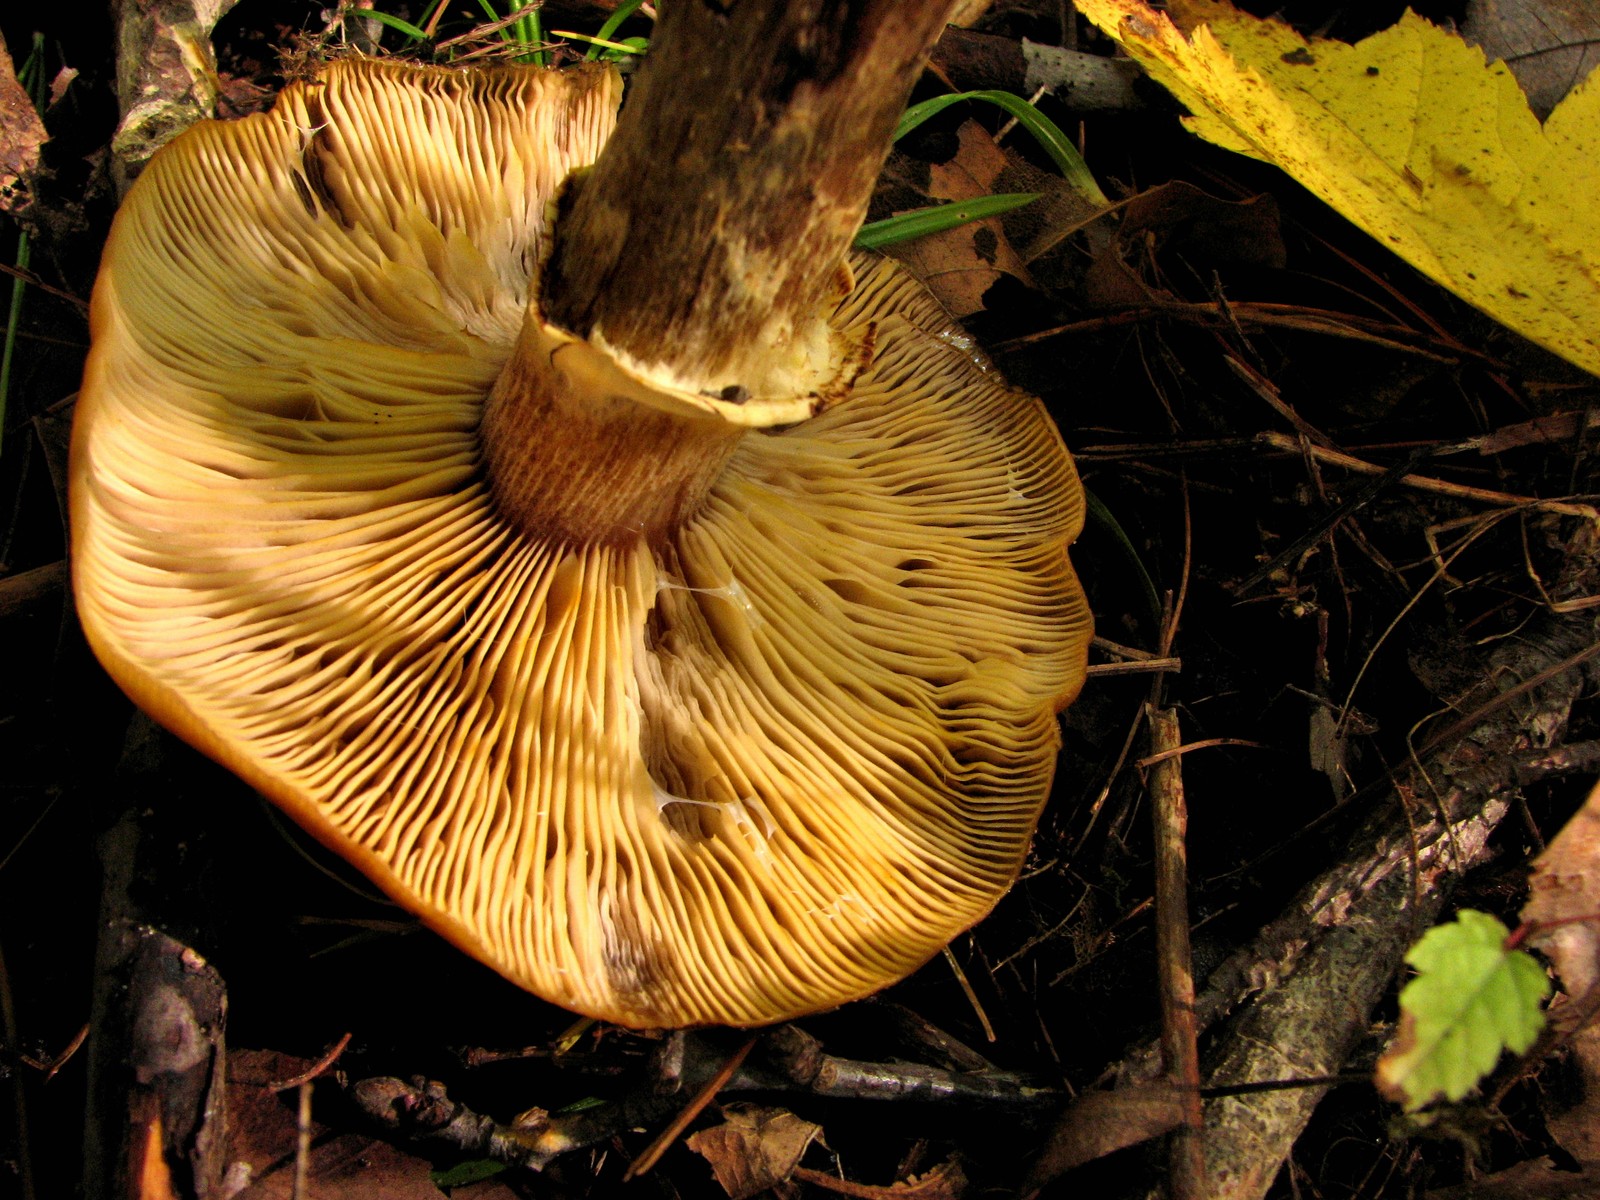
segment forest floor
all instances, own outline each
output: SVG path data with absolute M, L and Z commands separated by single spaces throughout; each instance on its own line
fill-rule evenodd
M 1161 1023 L 1152 810 L 1187 797 L 1188 924 L 1202 1000 L 1201 1073 L 1236 1054 L 1262 979 L 1284 972 L 1307 885 L 1362 869 L 1386 820 L 1420 829 L 1442 812 L 1483 843 L 1398 898 L 1369 945 L 1403 947 L 1457 905 L 1518 923 L 1531 861 L 1580 806 L 1594 776 L 1600 723 L 1588 677 L 1600 567 L 1594 542 L 1596 382 L 1435 287 L 1273 169 L 1208 146 L 1186 132 L 1170 99 L 1130 73 L 1116 97 L 1092 112 L 1045 93 L 1038 105 L 1074 136 L 1108 196 L 1138 199 L 1083 227 L 1045 158 L 996 111 L 961 104 L 908 137 L 890 161 L 872 216 L 984 192 L 1046 191 L 1044 204 L 901 249 L 1009 378 L 1049 406 L 1101 511 L 1073 550 L 1102 638 L 1084 694 L 1064 715 L 1066 747 L 1026 871 L 992 916 L 901 985 L 748 1048 L 767 1086 L 717 1096 L 630 1189 L 664 1197 L 745 1194 L 888 1197 L 1142 1195 L 1166 1186 L 1163 1140 L 1170 1103 L 1112 1108 L 1102 1143 L 1061 1117 L 1069 1097 L 1147 1077 Z M 118 121 L 113 21 L 102 6 L 7 4 L 0 25 L 17 66 L 40 33 L 45 79 L 59 81 L 31 209 L 0 221 L 0 263 L 16 285 L 0 494 L 0 1198 L 79 1195 L 86 1125 L 121 1120 L 92 1070 L 99 934 L 113 910 L 156 921 L 227 987 L 227 1140 L 211 1150 L 238 1197 L 291 1196 L 299 1168 L 312 1197 L 605 1196 L 693 1098 L 696 1083 L 747 1046 L 740 1031 L 649 1035 L 583 1022 L 518 990 L 419 927 L 235 779 L 137 716 L 84 646 L 67 586 L 66 449 L 98 256 L 115 206 L 109 147 Z M 1347 1050 L 1304 1091 L 1316 1108 L 1261 1186 L 1270 1197 L 1549 1195 L 1503 1173 L 1553 1161 L 1577 1195 L 1600 1195 L 1597 1167 L 1551 1132 L 1574 1098 L 1570 1057 L 1560 1046 L 1503 1070 L 1464 1103 L 1410 1123 L 1371 1084 L 1372 1065 L 1393 1032 L 1400 964 L 1374 950 L 1376 1011 L 1352 1013 Z M 225 108 L 256 108 L 328 41 L 329 13 L 307 0 L 240 0 L 213 33 Z M 996 0 L 967 36 L 946 40 L 916 95 L 1008 85 L 1022 41 L 1112 54 L 1056 0 Z M 507 1165 L 504 1145 L 408 1137 L 460 1105 L 514 1136 L 516 1116 L 539 1108 L 594 1136 L 538 1173 Z M 1279 8 L 1303 30 L 1353 41 L 1397 19 L 1403 6 L 1304 0 Z M 408 1132 L 377 1128 L 359 1081 L 421 1079 Z M 597 30 L 609 5 L 550 1 L 544 28 Z M 856 1082 L 829 1091 L 781 1066 L 818 1053 Z M 471 30 L 482 11 L 451 2 L 438 38 Z M 1521 708 L 1485 697 L 1548 668 Z M 1178 738 L 1152 741 L 1151 706 L 1177 714 Z M 1482 769 L 1516 761 L 1487 784 L 1461 784 L 1464 755 Z M 421 20 L 419 0 L 377 0 L 393 16 Z M 105 865 L 123 851 L 139 855 L 131 883 Z M 1336 1009 L 1347 970 L 1316 985 Z M 1423 15 L 1459 20 L 1463 6 L 1435 3 Z

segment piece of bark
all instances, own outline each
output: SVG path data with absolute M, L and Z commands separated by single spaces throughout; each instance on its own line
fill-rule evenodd
M 1168 1081 L 1177 1086 L 1184 1119 L 1169 1141 L 1170 1200 L 1203 1200 L 1206 1190 L 1202 1108 L 1199 1095 L 1199 1067 L 1192 956 L 1189 934 L 1187 856 L 1187 812 L 1181 766 L 1181 734 L 1176 710 L 1150 705 L 1146 713 L 1151 756 L 1160 759 L 1151 765 L 1149 778 L 1155 851 L 1156 938 L 1161 1004 L 1161 1048 Z
M 791 365 L 818 336 L 825 305 L 839 290 L 841 264 L 865 212 L 898 116 L 954 3 L 950 0 L 743 0 L 735 5 L 694 0 L 664 6 L 645 62 L 611 139 L 596 165 L 569 188 L 546 275 L 545 316 L 582 337 L 598 334 L 622 355 L 692 389 L 762 395 L 774 361 Z
M 1196 1008 L 1202 1022 L 1218 1019 L 1242 992 L 1256 993 L 1226 1028 L 1206 1081 L 1211 1087 L 1296 1078 L 1324 1078 L 1338 1072 L 1368 1029 L 1369 1016 L 1395 975 L 1406 949 L 1436 920 L 1457 879 L 1484 858 L 1488 838 L 1510 807 L 1510 787 L 1485 785 L 1484 762 L 1557 739 L 1584 682 L 1582 665 L 1575 663 L 1513 703 L 1488 708 L 1472 726 L 1422 759 L 1421 769 L 1407 776 L 1356 836 L 1344 860 L 1308 886 L 1262 936 L 1216 972 Z M 1206 1103 L 1206 1141 L 1210 1194 L 1217 1200 L 1264 1196 L 1327 1086 L 1318 1086 L 1220 1098 Z M 1490 681 L 1460 701 L 1456 709 L 1472 714 L 1514 683 L 1575 659 L 1598 634 L 1593 613 L 1550 619 L 1542 634 L 1529 634 L 1487 656 L 1478 677 Z
M 1074 114 L 1132 110 L 1142 106 L 1135 84 L 1142 72 L 1132 60 L 1107 58 L 1061 47 L 953 28 L 940 39 L 931 61 L 960 90 L 1002 90 L 1032 98 L 1042 89 Z
M 219 85 L 210 35 L 218 20 L 232 8 L 236 0 L 117 0 L 114 7 L 117 35 L 117 94 L 121 118 L 111 143 L 111 174 L 119 195 L 123 195 L 153 154 L 189 126 L 214 114 Z
M 153 821 L 139 811 L 145 798 L 164 796 L 161 747 L 165 738 L 145 717 L 136 715 L 116 781 L 129 804 L 99 843 L 104 883 L 88 1052 L 89 1087 L 84 1139 L 83 1188 L 87 1200 L 119 1200 L 161 1187 L 182 1200 L 207 1200 L 219 1196 L 223 1170 L 226 994 L 222 979 L 190 943 L 202 904 L 187 881 L 186 857 L 197 839 L 179 836 L 158 816 Z

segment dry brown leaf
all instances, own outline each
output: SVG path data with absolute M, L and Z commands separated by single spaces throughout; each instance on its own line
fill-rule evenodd
M 1515 75 L 1536 115 L 1543 119 L 1570 90 L 1600 63 L 1600 6 L 1592 0 L 1469 0 L 1462 32 L 1467 41 L 1479 45 L 1491 61 L 1503 60 Z
M 229 1121 L 228 1182 L 244 1185 L 231 1200 L 290 1200 L 293 1193 L 297 1131 L 296 1089 L 281 1093 L 269 1090 L 264 1083 L 293 1078 L 312 1065 L 312 1061 L 266 1051 L 237 1050 L 229 1053 L 227 1099 Z M 355 1133 L 336 1134 L 313 1119 L 308 1171 L 309 1195 L 317 1200 L 441 1200 L 442 1194 L 429 1177 L 434 1164 L 379 1140 Z M 516 1194 L 497 1178 L 451 1190 L 453 1200 L 515 1200 Z
M 1083 296 L 1094 307 L 1115 307 L 1148 303 L 1157 297 L 1140 269 L 1155 253 L 1168 252 L 1207 280 L 1218 269 L 1233 266 L 1281 268 L 1286 260 L 1277 202 L 1266 194 L 1241 201 L 1222 200 L 1182 181 L 1172 181 L 1135 196 L 1125 205 L 1114 237 L 1098 249 L 1084 279 Z
M 729 1106 L 724 1109 L 725 1123 L 696 1133 L 687 1139 L 687 1146 L 707 1160 L 716 1178 L 732 1200 L 742 1200 L 788 1179 L 807 1149 L 823 1130 L 819 1127 L 784 1110 L 757 1106 Z
M 1600 1027 L 1595 1018 L 1600 1009 L 1600 789 L 1599 785 L 1535 861 L 1530 882 L 1530 897 L 1521 914 L 1524 921 L 1537 927 L 1529 942 L 1547 956 L 1566 990 L 1548 1010 L 1553 1028 L 1571 1034 L 1567 1045 L 1577 1076 L 1578 1102 L 1564 1111 L 1547 1112 L 1547 1127 L 1559 1143 L 1581 1163 L 1595 1192 L 1600 1192 Z
M 1183 1109 L 1180 1091 L 1174 1084 L 1160 1081 L 1107 1091 L 1085 1092 L 1066 1109 L 1032 1170 L 1024 1191 L 1040 1187 L 1077 1166 L 1170 1131 L 1183 1123 Z
M 1522 913 L 1523 921 L 1541 927 L 1530 941 L 1551 960 L 1570 997 L 1576 1000 L 1590 994 L 1600 981 L 1600 787 L 1596 789 L 1535 862 L 1530 882 L 1530 898 Z
M 1548 1158 L 1524 1162 L 1465 1184 L 1424 1192 L 1425 1200 L 1594 1200 L 1600 1185 L 1594 1177 L 1588 1173 L 1559 1169 Z
M 47 137 L 42 123 L 26 91 L 17 81 L 12 60 L 4 44 L 0 41 L 0 212 L 15 214 L 22 212 L 31 201 L 30 182 L 38 168 L 41 148 Z
M 992 218 L 885 248 L 887 253 L 914 271 L 955 318 L 960 319 L 982 310 L 984 293 L 1003 275 L 1012 275 L 1031 287 L 1028 269 L 1007 240 L 1000 218 Z M 920 190 L 919 203 L 931 204 L 968 200 L 1002 191 L 1026 189 L 999 187 L 999 181 L 1012 162 L 979 123 L 969 119 L 959 128 L 957 153 L 946 163 L 929 165 L 927 182 Z

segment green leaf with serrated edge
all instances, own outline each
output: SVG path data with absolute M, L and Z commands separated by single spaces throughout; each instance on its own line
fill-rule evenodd
M 979 220 L 1000 215 L 1023 206 L 1038 198 L 1039 193 L 1012 193 L 992 195 L 917 209 L 862 226 L 853 242 L 857 248 L 872 249 L 937 233 Z
M 488 1179 L 501 1173 L 507 1169 L 506 1163 L 488 1159 L 467 1160 L 446 1169 L 430 1172 L 430 1180 L 436 1187 L 443 1188 L 462 1187 Z
M 1418 973 L 1400 992 L 1402 1019 L 1399 1035 L 1377 1064 L 1377 1084 L 1384 1093 L 1412 1112 L 1436 1099 L 1459 1100 L 1493 1069 L 1504 1049 L 1520 1054 L 1531 1045 L 1544 1025 L 1542 1004 L 1549 992 L 1549 981 L 1541 965 L 1525 952 L 1507 949 L 1508 930 L 1496 918 L 1476 910 L 1462 910 L 1454 922 L 1432 928 L 1405 956 Z

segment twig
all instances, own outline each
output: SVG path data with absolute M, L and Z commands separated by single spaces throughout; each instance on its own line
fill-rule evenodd
M 1234 595 L 1242 597 L 1286 566 L 1298 562 L 1307 550 L 1332 534 L 1336 529 L 1372 503 L 1391 486 L 1410 475 L 1411 469 L 1427 455 L 1426 449 L 1417 449 L 1406 459 L 1369 480 L 1351 493 L 1335 508 L 1310 528 L 1295 538 L 1267 562 L 1235 586 Z M 1296 446 L 1304 457 L 1316 458 L 1313 442 L 1297 441 Z
M 1295 305 L 1232 301 L 1225 312 L 1217 302 L 1157 301 L 1098 317 L 1061 325 L 990 344 L 991 353 L 999 355 L 1063 335 L 1091 332 L 1165 318 L 1182 320 L 1204 326 L 1232 325 L 1288 328 L 1382 346 L 1441 363 L 1456 364 L 1466 359 L 1503 372 L 1504 364 L 1482 352 L 1408 328 L 1347 313 L 1332 313 Z
M 1182 668 L 1182 659 L 1175 657 L 1152 657 L 1146 659 L 1090 665 L 1085 669 L 1088 676 L 1112 676 L 1159 673 L 1179 673 Z
M 87 313 L 89 309 L 88 303 L 76 295 L 46 283 L 34 272 L 0 262 L 0 273 L 11 277 L 46 294 L 69 303 L 83 313 Z
M 292 1200 L 306 1200 L 308 1193 L 309 1168 L 312 1132 L 311 1123 L 313 1089 L 311 1080 L 307 1079 L 298 1084 L 295 1155 L 291 1194 Z
M 357 1109 L 388 1132 L 430 1147 L 442 1146 L 540 1172 L 559 1156 L 687 1111 L 690 1121 L 698 1108 L 683 1109 L 682 1090 L 715 1082 L 730 1063 L 727 1053 L 699 1035 L 681 1033 L 667 1042 L 656 1072 L 677 1082 L 678 1089 L 664 1091 L 659 1082 L 641 1087 L 619 1101 L 556 1117 L 532 1109 L 522 1124 L 504 1125 L 450 1098 L 442 1084 L 421 1079 L 369 1078 L 350 1083 L 346 1094 Z M 759 1062 L 735 1060 L 721 1092 L 797 1093 L 830 1098 L 1000 1105 L 1022 1109 L 1042 1109 L 1060 1104 L 1062 1093 L 1014 1073 L 996 1070 L 956 1071 L 906 1063 L 869 1063 L 822 1054 L 819 1043 L 790 1025 L 765 1033 Z
M 1262 1081 L 1334 1077 L 1368 1029 L 1368 1015 L 1391 981 L 1405 950 L 1438 914 L 1455 880 L 1483 857 L 1490 834 L 1510 808 L 1504 789 L 1481 790 L 1477 783 L 1486 756 L 1520 755 L 1528 750 L 1532 729 L 1557 729 L 1583 684 L 1581 664 L 1596 633 L 1593 617 L 1551 618 L 1546 634 L 1503 644 L 1475 672 L 1490 690 L 1507 674 L 1527 674 L 1544 685 L 1535 692 L 1512 688 L 1527 702 L 1510 713 L 1502 701 L 1468 707 L 1484 716 L 1422 761 L 1423 773 L 1397 780 L 1390 800 L 1369 820 L 1340 861 L 1303 889 L 1280 916 L 1212 973 L 1194 1008 L 1199 1028 L 1209 1028 L 1243 1004 L 1224 1036 L 1207 1087 L 1234 1086 Z M 1209 1100 L 1206 1105 L 1206 1155 L 1213 1200 L 1242 1200 L 1263 1195 L 1327 1086 Z M 1163 1069 L 1155 1047 L 1147 1047 L 1129 1060 L 1123 1074 L 1156 1079 Z M 1436 799 L 1419 812 L 1412 797 L 1428 780 L 1436 784 Z
M 1430 477 L 1407 473 L 1400 477 L 1400 484 L 1417 490 L 1497 507 L 1521 508 L 1580 518 L 1600 525 L 1600 512 L 1593 505 L 1528 497 L 1457 484 Z M 1291 436 L 1273 431 L 1257 434 L 1259 442 L 1287 452 L 1307 454 L 1321 462 L 1341 467 L 1360 474 L 1385 475 L 1390 469 L 1323 446 L 1313 444 L 1305 446 Z
M 1156 738 L 1152 735 L 1151 742 L 1153 753 L 1136 761 L 1135 765 L 1142 770 L 1180 757 L 1190 752 L 1202 749 L 1223 746 L 1241 746 L 1260 749 L 1269 749 L 1265 744 L 1248 739 L 1223 737 L 1210 738 L 1180 745 L 1171 745 L 1159 750 L 1155 750 Z
M 1155 661 L 1160 657 L 1153 652 L 1117 643 L 1097 634 L 1091 640 L 1091 646 L 1116 659 L 1144 662 Z
M 624 1182 L 629 1181 L 649 1171 L 734 1075 L 758 1040 L 759 1035 L 752 1035 L 742 1043 L 675 1118 L 628 1167 L 624 1174 Z
M 286 1080 L 267 1083 L 263 1085 L 267 1091 L 278 1092 L 304 1086 L 310 1083 L 327 1071 L 340 1056 L 348 1045 L 352 1037 L 351 1032 L 347 1032 L 338 1039 L 316 1060 L 305 1070 Z
M 986 1040 L 991 1043 L 997 1040 L 994 1028 L 981 1004 L 976 992 L 948 946 L 943 950 L 943 956 L 969 1004 L 972 1008 L 984 1032 Z
M 1152 706 L 1147 713 L 1152 767 L 1149 778 L 1155 839 L 1156 941 L 1162 1017 L 1161 1046 L 1168 1080 L 1177 1086 L 1184 1117 L 1183 1125 L 1174 1131 L 1169 1149 L 1173 1200 L 1202 1200 L 1207 1190 L 1202 1138 L 1203 1125 L 1194 1002 L 1195 997 L 1187 904 L 1186 832 L 1187 816 L 1181 768 L 1181 738 L 1176 711 Z
M 76 1054 L 84 1044 L 90 1031 L 90 1025 L 85 1023 L 62 1050 L 46 1063 L 42 1064 L 44 1072 L 44 1080 L 47 1084 Z
M 0 578 L 0 618 L 8 617 L 41 599 L 63 591 L 70 577 L 65 560 Z

